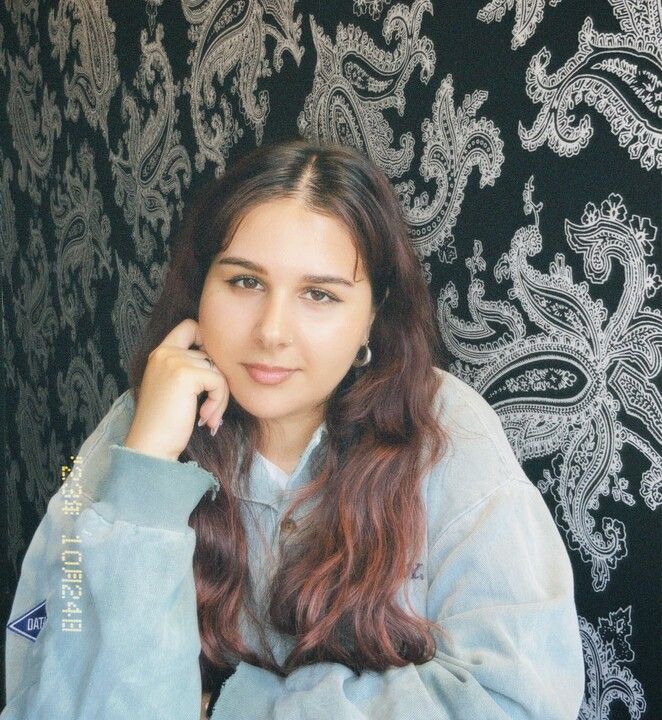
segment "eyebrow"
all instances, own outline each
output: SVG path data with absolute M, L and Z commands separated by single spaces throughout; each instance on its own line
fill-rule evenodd
M 320 275 L 308 274 L 301 277 L 306 282 L 321 284 L 341 284 L 352 288 L 355 284 L 341 277 L 329 275 Z M 238 265 L 252 271 L 261 273 L 268 276 L 268 272 L 260 265 L 249 260 L 237 257 L 225 257 L 218 260 L 218 264 L 225 265 Z

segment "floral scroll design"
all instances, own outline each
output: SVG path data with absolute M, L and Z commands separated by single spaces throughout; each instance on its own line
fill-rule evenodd
M 419 259 L 429 256 L 435 249 L 440 262 L 452 263 L 457 256 L 452 230 L 457 221 L 464 198 L 464 190 L 474 166 L 479 171 L 479 185 L 481 189 L 488 185 L 493 186 L 504 162 L 503 143 L 498 129 L 490 119 L 477 116 L 477 112 L 488 96 L 487 91 L 477 90 L 465 96 L 460 106 L 456 109 L 453 97 L 453 78 L 447 74 L 437 90 L 430 118 L 425 118 L 422 125 L 423 150 L 420 163 L 420 174 L 427 183 L 434 180 L 436 187 L 431 201 L 426 190 L 415 196 L 415 186 L 412 180 L 401 182 L 395 186 L 408 223 L 411 243 Z
M 611 704 L 616 700 L 624 704 L 628 711 L 631 720 L 639 720 L 647 708 L 642 685 L 622 663 L 634 661 L 635 655 L 629 641 L 632 634 L 631 606 L 609 613 L 609 618 L 599 618 L 597 630 L 583 618 L 579 617 L 579 623 L 586 674 L 585 695 L 577 720 L 592 720 L 609 717 Z
M 29 193 L 32 202 L 39 205 L 43 188 L 47 183 L 51 169 L 56 138 L 62 133 L 62 118 L 55 100 L 55 92 L 50 92 L 43 80 L 42 69 L 38 59 L 39 46 L 33 44 L 27 52 L 27 62 L 20 56 L 8 58 L 9 73 L 10 77 L 7 110 L 13 144 L 19 160 L 18 181 L 20 189 Z
M 289 52 L 299 66 L 305 48 L 300 44 L 302 14 L 294 18 L 294 0 L 182 0 L 184 15 L 190 24 L 189 39 L 195 43 L 187 61 L 191 66 L 191 76 L 184 81 L 184 92 L 190 94 L 193 126 L 199 149 L 195 156 L 195 168 L 200 173 L 208 160 L 216 164 L 215 174 L 220 177 L 225 170 L 225 161 L 230 150 L 244 133 L 234 115 L 233 108 L 225 92 L 217 100 L 217 90 L 221 90 L 227 76 L 233 71 L 231 93 L 239 96 L 240 109 L 250 126 L 254 128 L 256 145 L 261 145 L 269 107 L 269 96 L 266 90 L 258 90 L 258 81 L 273 74 L 266 52 L 266 39 L 269 35 L 275 43 L 273 54 L 273 68 L 278 73 L 282 69 L 284 51 Z M 266 14 L 273 18 L 272 22 L 267 21 Z
M 174 211 L 181 218 L 183 210 L 182 188 L 190 185 L 192 171 L 189 156 L 181 141 L 181 134 L 177 127 L 179 112 L 174 105 L 180 93 L 180 84 L 174 82 L 171 66 L 163 45 L 163 25 L 157 24 L 154 39 L 149 40 L 144 28 L 141 33 L 141 62 L 133 83 L 141 97 L 137 99 L 123 87 L 122 94 L 122 117 L 128 124 L 119 142 L 118 153 L 110 152 L 112 173 L 115 181 L 115 200 L 123 210 L 126 221 L 132 225 L 132 236 L 139 257 L 146 262 L 151 259 L 158 235 L 166 239 L 170 235 L 171 221 Z
M 403 117 L 405 109 L 404 89 L 415 69 L 420 66 L 420 80 L 427 85 L 434 71 L 436 58 L 432 40 L 420 35 L 423 14 L 434 10 L 430 0 L 415 0 L 409 7 L 401 4 L 390 7 L 384 21 L 382 34 L 387 43 L 394 38 L 400 42 L 390 52 L 377 47 L 369 35 L 356 26 L 339 24 L 334 43 L 311 18 L 310 22 L 317 55 L 314 84 L 298 118 L 299 133 L 315 140 L 322 138 L 356 147 L 365 152 L 391 177 L 399 177 L 411 170 L 414 157 L 414 135 L 408 130 L 397 139 L 398 147 L 394 147 L 394 131 L 384 115 L 385 109 L 394 108 Z M 419 172 L 423 179 L 436 185 L 433 197 L 424 191 L 417 194 L 414 180 L 410 179 L 395 185 L 410 231 L 412 246 L 421 260 L 436 250 L 441 261 L 451 263 L 458 256 L 451 233 L 460 212 L 469 175 L 476 166 L 480 174 L 480 187 L 494 184 L 504 162 L 503 145 L 498 128 L 485 117 L 476 118 L 477 112 L 489 95 L 480 89 L 465 96 L 460 107 L 456 108 L 453 97 L 453 77 L 449 74 L 441 82 L 436 92 L 431 115 L 421 125 L 423 144 Z M 423 269 L 427 282 L 431 279 L 430 265 L 425 263 Z
M 377 20 L 383 11 L 385 5 L 389 4 L 391 0 L 354 0 L 353 5 L 353 13 L 359 16 L 364 15 L 367 11 L 373 20 Z
M 79 56 L 74 62 L 72 75 L 64 75 L 64 92 L 67 102 L 64 114 L 67 119 L 77 122 L 81 108 L 91 127 L 99 127 L 108 143 L 108 115 L 111 100 L 120 82 L 117 59 L 115 55 L 115 23 L 110 19 L 106 2 L 84 2 L 80 0 L 61 0 L 57 10 L 50 10 L 48 21 L 49 34 L 52 44 L 52 56 L 58 58 L 60 70 L 64 70 L 66 60 L 69 55 Z
M 468 298 L 471 323 L 452 315 L 458 304 L 458 291 L 450 281 L 439 296 L 438 311 L 442 335 L 450 352 L 458 359 L 452 365 L 453 372 L 476 388 L 495 408 L 520 462 L 533 457 L 551 456 L 551 463 L 537 484 L 543 493 L 551 493 L 556 505 L 556 522 L 566 530 L 569 547 L 579 551 L 583 560 L 590 564 L 594 590 L 604 590 L 611 571 L 627 553 L 625 524 L 617 518 L 604 516 L 597 531 L 593 515 L 603 496 L 611 494 L 615 501 L 633 505 L 636 498 L 628 491 L 629 480 L 622 476 L 621 450 L 626 443 L 641 454 L 649 467 L 641 477 L 639 494 L 652 511 L 662 504 L 662 398 L 655 381 L 662 367 L 662 312 L 646 306 L 662 285 L 658 270 L 646 258 L 654 253 L 657 231 L 649 219 L 628 212 L 619 194 L 612 194 L 598 206 L 588 202 L 579 223 L 565 221 L 566 241 L 582 257 L 585 276 L 596 286 L 604 284 L 618 264 L 624 274 L 621 295 L 611 313 L 601 299 L 592 299 L 587 281 L 576 283 L 564 255 L 558 252 L 545 275 L 527 262 L 543 248 L 538 219 L 542 204 L 532 202 L 533 177 L 524 191 L 525 213 L 534 214 L 535 222 L 516 231 L 509 249 L 493 268 L 497 282 L 513 281 L 507 297 L 519 301 L 529 321 L 541 329 L 539 333 L 528 333 L 524 317 L 512 302 L 484 300 L 485 287 L 476 274 L 485 268 L 480 241 L 476 241 L 474 256 L 466 262 L 471 275 Z
M 74 154 L 70 145 L 66 154 L 64 171 L 51 192 L 50 207 L 57 244 L 55 262 L 56 289 L 59 305 L 59 325 L 70 332 L 72 341 L 76 339 L 85 311 L 89 310 L 91 317 L 95 317 L 98 310 L 98 297 L 93 283 L 103 275 L 111 276 L 113 271 L 109 248 L 111 229 L 109 218 L 103 213 L 103 198 L 97 186 L 97 176 L 94 164 L 94 153 L 86 139 Z
M 436 58 L 431 39 L 419 35 L 424 12 L 432 12 L 431 0 L 415 0 L 409 8 L 401 4 L 391 7 L 384 21 L 382 33 L 387 43 L 394 39 L 400 40 L 391 52 L 378 47 L 367 33 L 353 25 L 338 24 L 335 43 L 324 32 L 311 15 L 310 22 L 317 60 L 312 91 L 306 98 L 297 122 L 299 133 L 311 139 L 323 138 L 362 149 L 391 177 L 401 175 L 409 169 L 414 155 L 414 139 L 411 132 L 404 132 L 398 140 L 399 148 L 393 148 L 394 134 L 382 111 L 394 107 L 400 116 L 404 115 L 405 105 L 404 88 L 415 69 L 420 66 L 420 78 L 426 85 L 433 74 Z
M 535 32 L 538 25 L 542 20 L 547 0 L 492 0 L 478 12 L 477 19 L 487 23 L 501 21 L 505 15 L 506 11 L 511 10 L 515 7 L 515 24 L 513 28 L 511 46 L 513 50 L 523 46 Z M 550 7 L 558 5 L 562 0 L 549 0 Z
M 579 33 L 579 49 L 560 69 L 551 74 L 546 73 L 551 55 L 545 46 L 533 56 L 526 73 L 526 90 L 531 99 L 542 106 L 531 128 L 527 130 L 520 121 L 518 131 L 523 147 L 531 152 L 547 142 L 552 150 L 563 157 L 574 156 L 587 146 L 593 132 L 590 116 L 586 114 L 576 123 L 573 111 L 582 101 L 603 114 L 622 147 L 627 147 L 630 158 L 639 161 L 644 169 L 662 168 L 662 5 L 652 0 L 610 0 L 623 33 L 601 33 L 594 30 L 592 19 L 587 17 Z

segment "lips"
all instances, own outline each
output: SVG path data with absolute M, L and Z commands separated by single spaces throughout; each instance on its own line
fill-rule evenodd
M 257 364 L 255 365 L 245 365 L 248 373 L 253 380 L 261 384 L 272 385 L 282 382 L 294 373 L 297 369 L 291 369 L 274 366 L 269 366 Z

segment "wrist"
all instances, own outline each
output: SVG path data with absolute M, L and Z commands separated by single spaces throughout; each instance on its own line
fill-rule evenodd
M 156 458 L 174 461 L 178 461 L 179 455 L 174 456 L 162 448 L 157 447 L 152 444 L 146 443 L 135 438 L 134 439 L 130 432 L 123 444 L 124 447 Z

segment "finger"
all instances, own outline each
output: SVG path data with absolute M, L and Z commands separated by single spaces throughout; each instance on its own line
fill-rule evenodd
M 209 398 L 207 398 L 202 404 L 199 411 L 199 415 L 198 426 L 200 426 L 207 423 L 218 406 L 217 402 Z
M 207 397 L 218 402 L 227 401 L 229 397 L 229 390 L 226 378 L 221 372 L 213 363 L 211 369 L 208 360 L 194 359 L 194 366 L 188 365 L 189 370 L 195 369 L 191 377 L 196 387 L 195 391 L 198 396 L 203 392 L 207 393 Z
M 207 368 L 212 370 L 216 372 L 220 372 L 217 367 L 212 357 L 207 353 L 202 351 L 190 349 L 185 351 L 186 356 L 191 358 L 195 360 L 202 360 Z M 200 363 L 196 363 L 197 366 Z
M 204 419 L 202 424 L 206 423 L 211 428 L 215 427 L 226 409 L 229 401 L 229 389 L 225 382 L 222 385 L 208 389 L 208 396 L 200 408 L 200 417 Z M 214 374 L 214 378 L 218 377 Z
M 217 425 L 219 420 L 223 415 L 226 409 L 226 403 L 219 403 L 208 397 L 201 406 L 199 414 L 198 426 L 206 425 L 211 429 Z
M 186 318 L 172 329 L 166 336 L 161 344 L 174 346 L 187 349 L 194 345 L 200 346 L 204 343 L 200 331 L 199 325 L 193 318 Z
M 207 424 L 212 431 L 213 431 L 219 427 L 224 414 L 225 408 L 222 408 L 213 413 L 208 419 Z

